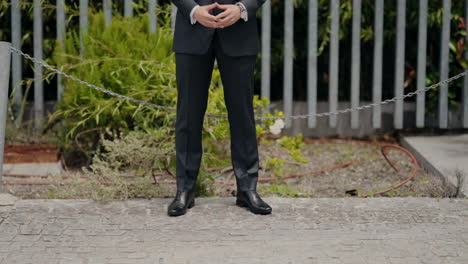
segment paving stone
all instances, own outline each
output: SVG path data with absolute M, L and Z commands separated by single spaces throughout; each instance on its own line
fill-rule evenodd
M 197 198 L 196 206 L 180 217 L 170 217 L 166 215 L 167 207 L 172 199 L 161 199 L 99 202 L 84 200 L 19 200 L 9 206 L 2 207 L 0 227 L 0 263 L 130 263 L 134 264 L 143 263 L 159 264 L 188 263 L 244 263 L 301 263 L 311 264 L 336 263 L 381 263 L 385 264 L 402 263 L 468 263 L 468 199 L 392 198 L 320 198 L 316 199 L 300 198 L 268 198 L 264 198 L 273 208 L 272 215 L 254 215 L 245 209 L 235 206 L 233 198 Z
M 18 198 L 10 194 L 6 193 L 0 193 L 0 207 L 3 206 L 10 206 L 14 205 Z

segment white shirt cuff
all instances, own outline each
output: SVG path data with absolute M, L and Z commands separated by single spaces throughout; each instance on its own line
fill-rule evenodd
M 190 20 L 192 25 L 196 23 L 197 22 L 195 18 L 193 17 L 195 10 L 199 7 L 201 6 L 197 5 L 193 7 L 190 13 Z
M 246 16 L 247 17 L 243 18 L 245 22 L 246 21 L 247 23 L 248 19 L 248 13 L 246 8 L 244 4 L 240 2 L 239 1 L 239 5 L 243 5 L 241 6 L 245 9 L 246 15 Z

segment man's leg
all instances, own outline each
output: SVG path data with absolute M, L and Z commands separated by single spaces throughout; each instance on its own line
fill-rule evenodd
M 214 61 L 214 55 L 211 46 L 207 54 L 199 55 L 176 53 L 176 74 L 178 94 L 177 109 L 177 117 L 175 126 L 176 138 L 176 167 L 177 189 L 181 191 L 193 190 L 199 171 L 202 154 L 202 132 L 204 115 L 207 107 L 208 91 L 210 85 Z
M 232 163 L 237 183 L 238 190 L 242 191 L 249 190 L 256 190 L 258 177 L 259 163 L 258 149 L 256 137 L 256 126 L 254 118 L 253 105 L 253 78 L 256 56 L 241 56 L 237 57 L 229 56 L 223 53 L 219 41 L 219 37 L 215 33 L 214 43 L 215 53 L 223 84 L 224 90 L 224 97 L 227 107 L 230 127 L 231 139 L 231 155 Z

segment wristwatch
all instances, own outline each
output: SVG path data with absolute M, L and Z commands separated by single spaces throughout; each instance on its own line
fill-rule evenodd
M 245 21 L 247 21 L 248 17 L 247 15 L 247 11 L 244 5 L 239 2 L 236 2 L 238 3 L 234 3 L 240 8 L 241 11 L 240 18 L 244 20 Z

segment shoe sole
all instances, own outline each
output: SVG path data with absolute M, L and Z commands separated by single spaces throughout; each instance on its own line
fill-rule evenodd
M 271 213 L 271 209 L 270 211 L 259 211 L 254 208 L 250 207 L 249 204 L 244 201 L 240 200 L 236 200 L 236 205 L 240 207 L 245 207 L 249 208 L 250 211 L 256 214 L 261 214 L 266 215 L 264 214 L 269 214 Z
M 171 216 L 177 216 L 184 215 L 187 211 L 186 209 L 185 211 L 178 213 L 172 213 L 168 212 L 168 215 Z M 187 206 L 187 209 L 189 209 L 193 207 L 194 207 L 195 203 L 195 200 L 191 200 L 193 201 Z
M 195 203 L 195 202 L 194 198 L 190 204 L 189 204 L 187 208 L 189 208 L 189 209 L 193 207 L 194 207 Z

